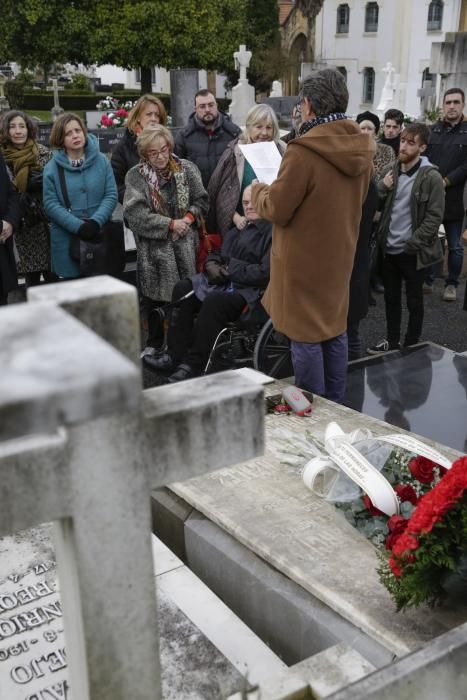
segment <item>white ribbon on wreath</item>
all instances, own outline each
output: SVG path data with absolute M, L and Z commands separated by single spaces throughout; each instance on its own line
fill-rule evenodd
M 399 500 L 389 481 L 356 449 L 355 444 L 364 441 L 385 442 L 426 458 L 449 470 L 452 462 L 435 449 L 410 436 L 395 433 L 382 436 L 373 436 L 369 430 L 356 430 L 346 434 L 337 423 L 331 421 L 325 429 L 324 446 L 326 453 L 312 459 L 303 467 L 302 476 L 305 485 L 314 491 L 317 478 L 330 468 L 334 470 L 341 470 L 351 479 L 368 495 L 375 507 L 389 516 L 399 514 Z

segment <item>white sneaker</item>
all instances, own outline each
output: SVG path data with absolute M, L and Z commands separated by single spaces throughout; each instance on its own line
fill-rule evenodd
M 146 346 L 141 353 L 140 356 L 141 359 L 146 356 L 151 356 L 155 355 L 157 351 L 156 348 L 150 346 Z
M 393 343 L 390 344 L 388 340 L 384 339 L 373 346 L 367 347 L 366 352 L 370 355 L 375 355 L 379 354 L 393 350 L 400 350 L 400 343 L 393 344 Z
M 447 285 L 444 291 L 443 296 L 443 300 L 446 301 L 450 302 L 452 301 L 456 301 L 457 297 L 456 287 L 453 285 Z

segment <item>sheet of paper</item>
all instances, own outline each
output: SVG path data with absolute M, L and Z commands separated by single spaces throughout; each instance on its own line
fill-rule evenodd
M 241 151 L 255 172 L 258 181 L 269 185 L 277 178 L 277 174 L 281 163 L 281 156 L 276 144 L 273 142 L 261 142 L 245 145 L 239 144 Z

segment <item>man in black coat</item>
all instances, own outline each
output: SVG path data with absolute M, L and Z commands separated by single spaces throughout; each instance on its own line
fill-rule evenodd
M 269 282 L 270 270 L 270 252 L 272 237 L 272 223 L 260 219 L 251 203 L 251 186 L 244 190 L 242 201 L 248 224 L 242 229 L 233 228 L 226 233 L 220 251 L 209 255 L 205 264 L 205 272 L 196 275 L 191 279 L 182 280 L 175 285 L 172 296 L 174 302 L 194 291 L 173 310 L 168 333 L 168 352 L 155 357 L 146 355 L 143 363 L 150 369 L 159 372 L 175 371 L 167 380 L 172 383 L 193 377 L 202 373 L 219 332 L 230 322 L 236 321 L 247 306 L 251 310 L 257 305 L 263 291 Z
M 13 246 L 13 229 L 18 227 L 20 219 L 19 194 L 15 189 L 11 181 L 2 155 L 0 153 L 0 305 L 4 305 L 7 303 L 8 293 L 17 287 L 17 274 Z
M 195 111 L 190 115 L 187 125 L 177 134 L 174 152 L 178 156 L 189 160 L 196 164 L 200 170 L 204 187 L 207 188 L 209 180 L 215 168 L 220 157 L 229 143 L 240 134 L 241 129 L 231 121 L 228 115 L 218 110 L 216 99 L 212 93 L 204 89 L 197 92 L 195 96 Z
M 457 296 L 456 291 L 463 263 L 463 246 L 461 241 L 462 227 L 464 215 L 463 198 L 463 192 L 467 177 L 467 122 L 464 117 L 465 96 L 463 91 L 459 88 L 451 88 L 444 93 L 443 104 L 443 117 L 433 125 L 430 139 L 426 154 L 432 164 L 437 166 L 443 179 L 445 187 L 445 210 L 443 223 L 445 229 L 448 246 L 448 272 L 443 297 L 444 301 L 455 301 Z M 434 269 L 430 268 L 426 276 L 425 293 L 431 293 L 435 275 Z

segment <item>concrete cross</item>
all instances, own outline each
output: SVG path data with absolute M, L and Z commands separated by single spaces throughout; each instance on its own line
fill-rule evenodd
M 52 85 L 46 88 L 47 91 L 53 91 L 54 99 L 54 105 L 51 111 L 54 121 L 60 114 L 64 112 L 63 108 L 59 105 L 59 91 L 64 89 L 63 86 L 59 86 L 56 78 L 52 79 Z
M 54 520 L 57 561 L 64 618 L 70 684 L 74 699 L 90 700 L 161 700 L 157 623 L 151 547 L 150 491 L 162 485 L 245 460 L 263 452 L 263 411 L 262 390 L 232 372 L 142 392 L 138 353 L 139 325 L 136 289 L 111 278 L 102 277 L 31 289 L 28 293 L 30 303 L 1 308 L 0 315 L 0 468 L 0 536 Z
M 247 80 L 247 69 L 250 63 L 252 55 L 251 51 L 246 51 L 246 45 L 239 45 L 239 51 L 234 52 L 233 57 L 234 55 L 235 67 L 239 71 L 239 80 Z
M 431 80 L 423 81 L 423 87 L 417 91 L 417 95 L 420 99 L 421 114 L 424 115 L 425 111 L 431 109 L 433 100 L 436 96 L 436 90 L 433 85 Z

